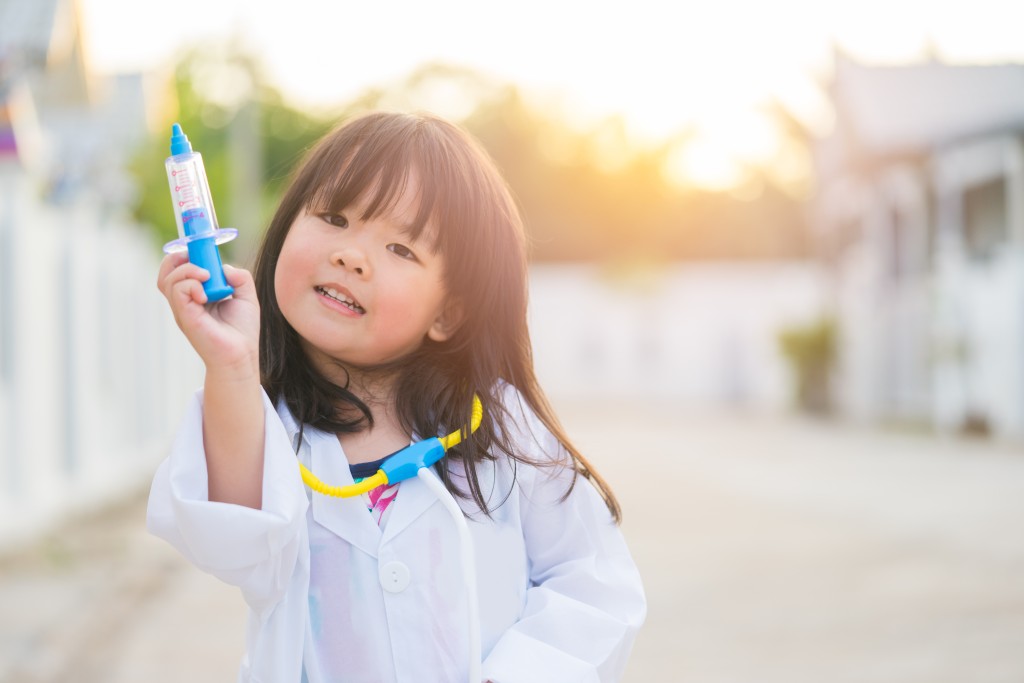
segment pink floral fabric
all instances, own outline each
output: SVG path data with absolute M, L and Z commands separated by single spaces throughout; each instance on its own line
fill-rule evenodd
M 397 496 L 399 483 L 393 484 L 385 484 L 377 487 L 366 493 L 367 506 L 374 519 L 381 528 L 383 528 L 389 508 Z

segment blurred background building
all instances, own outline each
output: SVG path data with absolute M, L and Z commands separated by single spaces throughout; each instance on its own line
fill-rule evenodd
M 957 66 L 934 60 L 908 65 L 864 65 L 837 52 L 826 92 L 835 122 L 824 135 L 814 132 L 777 103 L 764 113 L 779 141 L 775 155 L 727 186 L 708 188 L 680 182 L 673 172 L 700 152 L 693 129 L 645 146 L 631 145 L 622 122 L 611 117 L 586 130 L 571 126 L 511 84 L 467 68 L 431 63 L 326 112 L 291 103 L 271 84 L 257 58 L 229 40 L 184 52 L 168 69 L 101 77 L 90 68 L 78 3 L 68 0 L 0 0 L 0 548 L 145 482 L 159 459 L 189 394 L 202 381 L 198 362 L 177 331 L 154 285 L 161 244 L 175 236 L 163 167 L 170 122 L 181 121 L 207 168 L 222 225 L 239 227 L 243 236 L 227 257 L 246 265 L 301 151 L 341 118 L 370 108 L 433 109 L 458 121 L 480 138 L 502 169 L 522 206 L 532 242 L 531 323 L 538 373 L 551 395 L 620 401 L 654 397 L 679 403 L 761 412 L 800 410 L 876 424 L 907 422 L 945 432 L 967 430 L 1014 438 L 1024 437 L 1024 266 L 1024 186 L 1021 132 L 1024 128 L 1024 65 Z
M 84 60 L 76 6 L 68 0 L 44 0 L 29 3 L 0 1 L 0 546 L 32 537 L 57 521 L 123 495 L 147 479 L 165 444 L 177 407 L 196 384 L 198 367 L 176 336 L 153 284 L 160 249 L 151 234 L 132 217 L 129 208 L 138 185 L 127 169 L 130 151 L 148 136 L 147 108 L 157 103 L 145 96 L 141 75 L 102 80 L 90 73 Z
M 1024 431 L 1024 217 L 1024 65 L 950 65 L 935 61 L 899 66 L 863 66 L 838 53 L 830 91 L 837 117 L 833 133 L 816 144 L 818 190 L 812 219 L 832 278 L 830 295 L 839 331 L 836 398 L 843 413 L 870 420 L 914 421 L 946 431 L 969 430 L 1020 438 Z

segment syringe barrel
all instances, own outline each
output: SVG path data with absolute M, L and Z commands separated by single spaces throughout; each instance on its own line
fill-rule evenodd
M 186 152 L 168 157 L 165 162 L 165 166 L 173 203 L 179 237 L 184 238 L 215 231 L 219 228 L 201 154 L 197 152 Z

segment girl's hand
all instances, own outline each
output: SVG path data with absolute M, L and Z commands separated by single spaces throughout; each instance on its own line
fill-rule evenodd
M 209 306 L 201 283 L 210 278 L 207 271 L 189 262 L 186 252 L 167 255 L 162 261 L 158 276 L 158 287 L 169 303 L 177 324 L 205 363 L 208 372 L 239 378 L 259 377 L 258 349 L 259 345 L 260 310 L 252 276 L 248 271 L 224 265 L 225 280 L 235 289 L 232 296 Z

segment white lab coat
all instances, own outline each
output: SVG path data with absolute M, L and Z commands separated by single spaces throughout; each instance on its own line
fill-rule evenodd
M 170 452 L 155 476 L 149 501 L 148 526 L 153 533 L 169 541 L 196 566 L 240 588 L 249 607 L 245 654 L 238 680 L 247 683 L 339 683 L 465 683 L 468 670 L 467 609 L 455 522 L 430 489 L 416 477 L 402 482 L 383 529 L 379 529 L 360 498 L 340 499 L 309 493 L 302 483 L 296 463 L 297 426 L 282 401 L 277 410 L 266 397 L 263 510 L 208 501 L 200 392 L 192 402 Z M 567 500 L 561 501 L 568 472 L 513 464 L 501 458 L 480 466 L 481 488 L 497 508 L 489 520 L 464 499 L 458 503 L 468 513 L 477 569 L 484 679 L 499 683 L 592 683 L 618 681 L 647 608 L 640 578 L 620 532 L 594 488 L 581 477 Z M 324 482 L 341 485 L 353 483 L 337 437 L 306 426 L 298 456 Z M 545 458 L 556 452 L 557 442 L 530 411 L 522 408 L 516 389 L 506 386 L 505 402 L 520 429 L 515 441 L 529 456 Z M 325 622 L 334 626 L 326 647 L 320 630 Z

